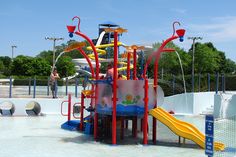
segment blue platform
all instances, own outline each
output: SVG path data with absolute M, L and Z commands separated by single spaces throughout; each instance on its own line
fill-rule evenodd
M 79 129 L 76 128 L 78 128 L 80 124 L 80 120 L 72 120 L 68 121 L 62 124 L 61 127 L 63 129 L 71 131 L 75 131 Z

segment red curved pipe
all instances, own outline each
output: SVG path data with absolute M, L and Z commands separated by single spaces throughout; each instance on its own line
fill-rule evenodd
M 91 39 L 90 39 L 84 34 L 78 31 L 74 33 L 82 37 L 89 42 L 90 46 L 91 46 L 94 53 L 95 60 L 96 66 L 96 79 L 99 79 L 99 65 L 98 54 L 94 45 Z
M 89 42 L 90 46 L 91 46 L 94 53 L 95 60 L 96 66 L 96 74 L 95 79 L 98 80 L 99 78 L 99 65 L 98 54 L 94 45 L 91 39 L 90 39 L 84 34 L 79 31 L 78 31 L 76 32 L 75 33 L 75 34 L 80 36 Z M 94 122 L 94 136 L 95 140 L 97 139 L 98 123 L 98 114 L 95 109 Z M 97 103 L 98 90 L 98 86 L 96 83 L 95 88 L 95 106 Z M 92 86 L 92 91 L 94 87 L 95 86 Z
M 80 33 L 80 18 L 77 16 L 76 16 L 72 18 L 72 22 L 76 17 L 79 21 L 78 24 L 78 30 Z
M 165 48 L 166 44 L 175 39 L 179 37 L 177 36 L 173 36 L 169 38 L 163 42 L 159 49 L 151 54 L 148 59 L 145 65 L 144 70 L 143 76 L 146 82 L 147 80 L 146 74 L 147 70 L 147 69 L 149 65 L 151 62 L 152 58 L 155 58 L 154 67 L 154 89 L 155 93 L 157 91 L 158 77 L 158 64 L 161 52 L 165 52 L 164 46 Z M 152 138 L 154 145 L 156 142 L 156 120 L 157 119 L 153 118 L 153 140 Z M 145 122 L 145 117 L 144 120 L 144 124 L 146 127 L 147 123 L 147 119 Z M 155 101 L 154 107 L 156 107 L 157 106 L 157 102 Z M 148 142 L 147 141 L 146 137 L 144 140 L 144 143 Z M 144 117 L 148 114 L 145 111 Z M 145 132 L 147 128 L 143 128 Z M 147 88 L 146 86 L 145 88 Z
M 92 78 L 95 78 L 95 75 L 93 67 L 91 61 L 87 55 L 82 48 L 78 48 L 78 49 L 83 56 L 84 58 L 85 56 L 85 58 L 88 63 L 91 70 Z
M 166 44 L 173 40 L 178 38 L 178 36 L 173 36 L 164 41 L 158 50 L 153 52 L 150 56 L 149 56 L 144 68 L 143 76 L 146 80 L 147 79 L 146 74 L 148 67 L 151 62 L 154 57 L 156 61 L 157 58 L 159 61 L 158 54 L 162 53 L 160 52 L 165 52 L 163 51 L 165 46 L 166 46 Z

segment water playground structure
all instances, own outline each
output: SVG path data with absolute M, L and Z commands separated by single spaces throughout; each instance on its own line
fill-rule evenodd
M 162 88 L 158 87 L 158 63 L 161 53 L 168 53 L 175 52 L 175 50 L 170 48 L 165 48 L 166 44 L 178 38 L 181 43 L 184 39 L 185 29 L 175 29 L 176 25 L 180 26 L 180 22 L 173 22 L 173 33 L 168 39 L 164 40 L 162 44 L 158 50 L 153 52 L 148 58 L 143 70 L 142 79 L 137 79 L 137 51 L 143 49 L 143 47 L 135 45 L 125 47 L 127 52 L 122 60 L 118 60 L 118 50 L 119 46 L 126 46 L 120 42 L 118 36 L 128 31 L 120 27 L 110 27 L 104 28 L 99 37 L 96 46 L 91 39 L 81 32 L 80 27 L 80 18 L 76 16 L 72 20 L 78 19 L 78 26 L 71 25 L 67 27 L 70 38 L 76 35 L 86 40 L 89 44 L 89 46 L 82 42 L 77 42 L 73 43 L 66 48 L 65 52 L 69 52 L 76 49 L 84 56 L 83 62 L 87 62 L 91 74 L 91 78 L 84 80 L 91 84 L 90 89 L 82 90 L 81 96 L 77 102 L 72 104 L 71 99 L 71 95 L 68 96 L 68 100 L 62 101 L 61 108 L 62 115 L 67 116 L 67 121 L 61 126 L 63 129 L 83 131 L 86 134 L 93 134 L 95 141 L 111 134 L 112 143 L 113 145 L 117 144 L 117 130 L 119 127 L 122 140 L 124 137 L 124 130 L 127 126 L 128 120 L 132 120 L 132 134 L 135 139 L 137 137 L 138 121 L 141 122 L 141 129 L 143 137 L 143 143 L 144 145 L 148 144 L 148 115 L 152 116 L 152 127 L 152 143 L 156 143 L 157 130 L 156 125 L 157 119 L 178 136 L 191 140 L 197 144 L 202 148 L 205 148 L 205 135 L 200 132 L 196 127 L 189 123 L 177 119 L 158 105 L 159 103 L 157 98 L 158 92 Z M 103 79 L 100 78 L 100 63 L 105 61 L 113 63 L 113 76 Z M 154 58 L 154 83 L 149 83 L 146 73 L 149 65 Z M 113 55 L 112 59 L 104 58 L 102 56 L 106 55 L 106 47 L 113 47 Z M 219 151 L 223 151 L 225 148 L 224 144 L 219 142 L 215 142 L 214 145 L 215 150 Z M 118 79 L 118 71 L 126 71 L 126 76 L 122 79 Z M 82 50 L 82 48 L 86 46 L 93 53 L 88 55 Z M 89 105 L 86 109 L 85 99 L 91 100 Z M 108 41 L 106 37 L 107 42 L 103 42 L 103 36 L 110 36 Z M 66 114 L 63 110 L 66 104 L 68 109 Z M 131 69 L 133 67 L 133 78 L 130 77 Z M 76 116 L 75 107 L 79 112 L 79 117 Z M 118 65 L 120 63 L 124 66 L 120 68 Z M 110 37 L 111 37 L 115 40 L 111 42 Z M 131 66 L 131 55 L 133 62 Z

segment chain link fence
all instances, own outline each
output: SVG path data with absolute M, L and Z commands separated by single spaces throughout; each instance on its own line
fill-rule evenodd
M 219 141 L 225 144 L 226 149 L 222 152 L 216 152 L 213 154 L 217 157 L 236 157 L 236 114 L 235 116 L 227 118 L 220 119 L 216 119 L 215 122 L 214 128 L 215 132 L 214 135 L 214 139 L 215 141 Z

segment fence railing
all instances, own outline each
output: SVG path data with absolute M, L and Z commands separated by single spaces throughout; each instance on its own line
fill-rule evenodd
M 220 91 L 225 92 L 226 90 L 229 91 L 235 91 L 236 89 L 236 75 L 228 75 L 216 73 L 214 74 L 198 74 L 194 76 L 194 92 L 208 92 L 213 91 L 217 93 Z M 174 95 L 175 94 L 184 93 L 184 86 L 183 82 L 182 75 L 174 75 L 168 74 L 170 75 L 165 75 L 160 79 L 159 79 L 158 83 L 163 89 L 166 96 Z M 191 92 L 193 91 L 192 86 L 192 79 L 191 75 L 186 75 L 185 78 L 186 90 L 187 92 Z
M 5 80 L 4 84 L 0 85 L 0 98 L 47 98 L 52 97 L 52 93 L 51 89 L 52 83 L 50 82 L 50 78 L 44 79 L 37 79 L 36 77 L 32 78 L 22 79 L 14 79 L 13 77 L 9 77 L 9 81 L 5 81 L 8 79 L 3 79 Z M 78 97 L 80 91 L 83 89 L 82 84 L 82 79 L 78 78 L 74 78 L 76 79 L 67 80 L 69 79 L 63 80 L 57 80 L 55 83 L 55 93 L 57 97 L 62 97 L 67 96 L 69 92 L 70 93 L 76 97 Z
M 52 97 L 51 86 L 50 78 L 42 79 L 36 77 L 23 79 L 19 79 L 12 77 L 7 78 L 9 79 L 4 79 L 4 85 L 0 85 L 0 98 L 12 98 L 29 97 L 33 98 L 46 97 Z M 217 74 L 199 74 L 194 76 L 195 80 L 194 89 L 195 92 L 202 92 L 213 91 L 217 93 L 219 91 L 236 91 L 236 75 L 228 75 L 216 73 Z M 161 79 L 158 80 L 158 83 L 162 88 L 164 90 L 165 96 L 168 96 L 181 93 L 184 93 L 184 89 L 182 77 L 181 75 L 175 76 L 177 75 L 163 75 Z M 60 97 L 64 97 L 70 93 L 77 97 L 82 89 L 82 82 L 83 78 L 76 78 L 74 79 L 58 80 L 56 83 L 56 89 L 55 87 L 56 96 Z M 192 80 L 191 75 L 185 75 L 186 87 L 186 92 L 192 92 Z

